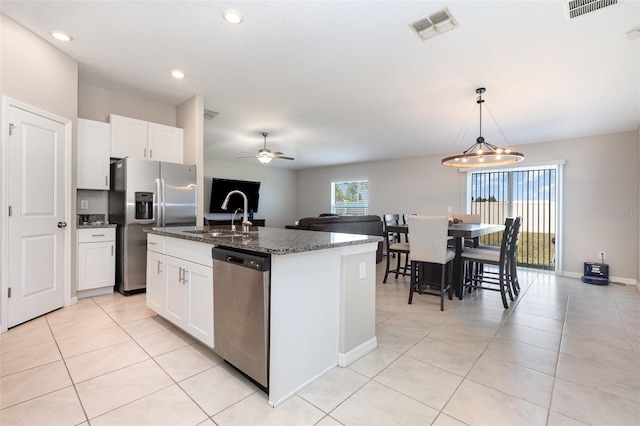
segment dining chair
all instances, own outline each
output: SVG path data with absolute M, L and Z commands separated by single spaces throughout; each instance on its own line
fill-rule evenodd
M 383 222 L 383 236 L 387 254 L 386 259 L 386 268 L 383 283 L 386 283 L 389 273 L 394 273 L 396 280 L 399 275 L 407 276 L 410 275 L 409 267 L 410 245 L 406 242 L 402 242 L 402 233 L 395 231 L 390 231 L 388 226 L 399 225 L 400 215 L 390 215 L 384 214 L 385 219 Z M 390 257 L 396 257 L 396 265 L 395 269 L 390 269 Z M 393 216 L 397 216 L 397 222 L 392 218 L 387 218 Z M 403 262 L 402 258 L 403 254 L 405 258 Z
M 463 298 L 465 288 L 470 290 L 477 289 L 491 290 L 500 292 L 504 308 L 508 310 L 509 306 L 506 298 L 507 294 L 512 302 L 514 299 L 512 288 L 512 278 L 511 263 L 516 263 L 509 261 L 510 256 L 514 256 L 514 249 L 515 245 L 514 234 L 516 230 L 515 222 L 521 219 L 510 217 L 505 220 L 505 226 L 499 251 L 479 249 L 465 249 L 461 255 L 465 270 L 462 288 L 459 294 L 459 299 Z M 497 273 L 484 267 L 489 265 L 497 267 Z
M 452 281 L 453 277 L 453 262 L 456 252 L 447 248 L 448 234 L 448 216 L 432 216 L 410 215 L 408 219 L 409 232 L 411 236 L 411 262 L 410 266 L 411 274 L 410 290 L 408 303 L 412 304 L 414 291 L 423 294 L 440 295 L 440 311 L 444 310 L 444 297 L 447 292 L 451 301 L 453 289 Z M 440 282 L 428 282 L 427 269 L 433 265 L 440 265 Z
M 514 294 L 518 297 L 520 289 L 517 273 L 517 263 L 518 245 L 521 223 L 521 217 L 515 217 L 513 224 L 514 228 L 513 239 L 513 244 L 511 245 L 507 260 L 508 264 L 508 282 Z M 481 250 L 489 250 L 495 252 L 499 252 L 502 246 L 488 245 L 479 245 L 476 249 L 476 251 Z M 487 274 L 496 274 L 495 272 L 487 271 Z

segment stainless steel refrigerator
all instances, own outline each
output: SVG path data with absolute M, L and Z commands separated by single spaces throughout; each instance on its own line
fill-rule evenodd
M 146 233 L 142 230 L 152 227 L 179 226 L 196 226 L 196 166 L 126 158 L 111 164 L 111 185 L 109 195 L 109 222 L 116 224 L 116 290 L 125 295 L 141 291 L 146 288 Z

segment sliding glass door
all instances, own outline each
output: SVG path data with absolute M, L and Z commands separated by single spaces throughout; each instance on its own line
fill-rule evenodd
M 495 170 L 469 173 L 468 195 L 469 211 L 473 214 L 480 214 L 483 223 L 504 223 L 505 217 L 518 216 L 522 217 L 522 222 L 518 245 L 518 265 L 547 269 L 556 269 L 556 242 L 558 210 L 559 174 L 558 166 L 532 168 Z M 483 238 L 482 244 L 500 245 L 501 234 L 492 234 Z

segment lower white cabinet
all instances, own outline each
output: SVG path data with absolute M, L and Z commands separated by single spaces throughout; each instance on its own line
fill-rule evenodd
M 213 280 L 211 250 L 212 245 L 172 238 L 165 238 L 152 234 L 148 234 L 147 269 L 147 306 L 183 330 L 210 347 L 214 347 L 213 324 Z
M 90 290 L 105 287 L 113 287 L 115 282 L 115 228 L 89 228 L 78 230 L 78 280 L 77 291 Z
M 164 315 L 164 309 L 165 287 L 164 281 L 165 263 L 165 256 L 166 255 L 149 250 L 147 252 L 147 270 L 146 293 L 146 306 L 162 316 Z

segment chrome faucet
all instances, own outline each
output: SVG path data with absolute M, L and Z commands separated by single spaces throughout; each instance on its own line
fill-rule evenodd
M 221 207 L 223 210 L 227 210 L 229 200 L 232 194 L 240 194 L 243 198 L 244 202 L 243 215 L 242 228 L 242 232 L 249 232 L 252 222 L 249 221 L 247 216 L 248 206 L 248 200 L 246 195 L 241 191 L 237 190 L 233 190 L 228 193 L 223 202 Z
M 237 208 L 234 212 L 232 216 L 231 225 L 231 231 L 236 231 L 236 227 L 234 222 L 235 220 L 235 215 L 236 215 L 238 211 L 242 211 L 242 208 Z

